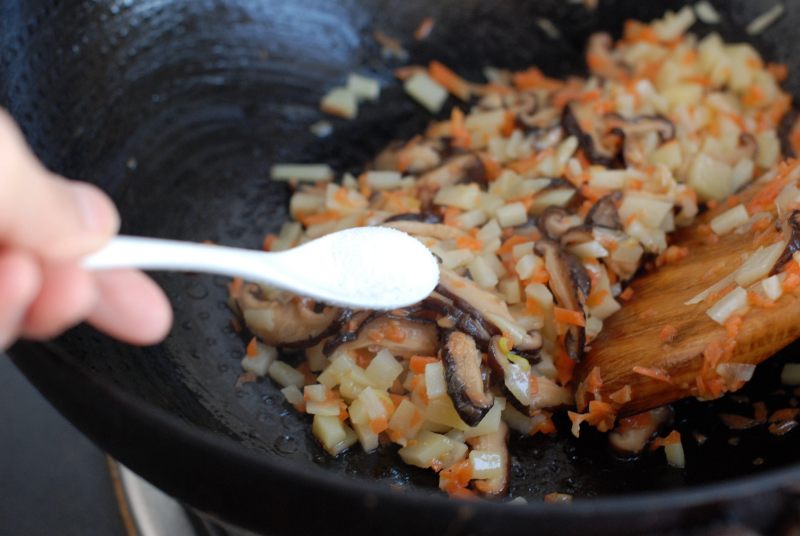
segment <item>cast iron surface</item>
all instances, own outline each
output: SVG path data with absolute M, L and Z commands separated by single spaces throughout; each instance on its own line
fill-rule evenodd
M 0 100 L 20 122 L 37 154 L 52 168 L 68 176 L 93 181 L 109 192 L 120 206 L 126 233 L 256 247 L 286 219 L 287 187 L 267 180 L 270 163 L 328 161 L 340 171 L 356 171 L 387 142 L 422 130 L 431 117 L 406 97 L 390 73 L 396 62 L 384 59 L 371 34 L 376 28 L 404 40 L 415 63 L 434 58 L 477 80 L 483 65 L 518 68 L 536 64 L 553 76 L 581 72 L 584 41 L 599 28 L 618 33 L 625 18 L 649 19 L 684 2 L 606 1 L 596 13 L 563 1 L 395 0 L 239 0 L 6 1 L 0 4 Z M 481 533 L 502 525 L 507 532 L 527 530 L 534 522 L 541 532 L 663 530 L 727 517 L 772 528 L 788 503 L 787 486 L 797 479 L 797 432 L 777 441 L 758 429 L 732 447 L 711 410 L 684 403 L 677 420 L 686 438 L 701 429 L 713 437 L 702 448 L 687 441 L 688 468 L 682 472 L 667 467 L 660 452 L 635 463 L 612 457 L 599 437 L 514 440 L 512 447 L 512 494 L 530 498 L 529 506 L 450 502 L 433 493 L 434 475 L 401 465 L 391 448 L 369 457 L 356 450 L 335 460 L 326 457 L 310 436 L 308 422 L 293 412 L 268 380 L 235 387 L 244 345 L 229 326 L 225 279 L 193 275 L 158 275 L 174 304 L 176 320 L 170 339 L 156 348 L 138 349 L 120 345 L 82 326 L 50 345 L 20 344 L 12 350 L 18 366 L 67 417 L 124 463 L 174 495 L 240 524 L 289 532 L 331 531 L 331 520 L 339 519 L 339 531 L 360 531 Z M 381 79 L 385 87 L 379 103 L 364 105 L 356 121 L 333 120 L 334 135 L 320 141 L 307 128 L 320 118 L 319 97 L 353 70 Z M 800 5 L 788 3 L 785 17 L 754 41 L 767 59 L 790 64 L 789 90 L 799 95 L 795 70 L 800 44 L 795 37 Z M 774 2 L 740 0 L 716 5 L 726 16 L 720 30 L 727 39 L 743 39 L 742 27 Z M 768 397 L 775 407 L 790 402 L 791 394 L 771 395 L 777 376 L 776 363 L 763 368 L 753 399 Z M 539 504 L 540 497 L 555 490 L 587 498 L 567 507 Z M 424 16 L 433 16 L 438 22 L 429 40 L 415 43 L 409 36 Z M 535 24 L 536 17 L 547 17 L 563 32 L 560 40 L 549 38 Z

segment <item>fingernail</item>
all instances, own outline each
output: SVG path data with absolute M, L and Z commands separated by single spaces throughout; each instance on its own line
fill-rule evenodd
M 84 228 L 89 232 L 107 235 L 113 235 L 118 231 L 119 223 L 119 216 L 111 200 L 99 189 L 86 183 L 72 182 L 71 187 L 79 208 Z

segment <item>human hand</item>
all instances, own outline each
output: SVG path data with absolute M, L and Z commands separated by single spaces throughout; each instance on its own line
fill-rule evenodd
M 130 270 L 88 272 L 80 266 L 81 258 L 105 244 L 118 231 L 119 217 L 111 200 L 99 189 L 87 183 L 68 181 L 46 170 L 28 148 L 21 133 L 9 115 L 0 108 L 0 351 L 20 337 L 35 339 L 51 338 L 83 320 L 112 336 L 133 344 L 154 344 L 163 338 L 170 327 L 172 316 L 170 304 L 159 287 L 141 272 Z

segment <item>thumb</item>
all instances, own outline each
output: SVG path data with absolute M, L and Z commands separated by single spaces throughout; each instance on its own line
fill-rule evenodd
M 69 181 L 47 171 L 36 159 L 27 146 L 21 133 L 10 117 L 0 109 L 0 246 L 17 247 L 28 250 L 43 258 L 56 260 L 77 258 L 97 249 L 118 231 L 119 217 L 113 203 L 101 190 L 89 184 Z

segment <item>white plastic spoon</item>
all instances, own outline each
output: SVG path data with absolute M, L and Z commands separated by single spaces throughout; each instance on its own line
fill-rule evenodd
M 85 268 L 95 270 L 125 268 L 211 273 L 239 277 L 246 280 L 265 284 L 332 304 L 357 308 L 376 309 L 390 309 L 410 305 L 427 297 L 438 282 L 439 269 L 436 260 L 424 245 L 406 233 L 386 227 L 361 227 L 333 233 L 286 251 L 273 253 L 219 246 L 158 239 L 118 236 L 102 249 L 83 260 Z

